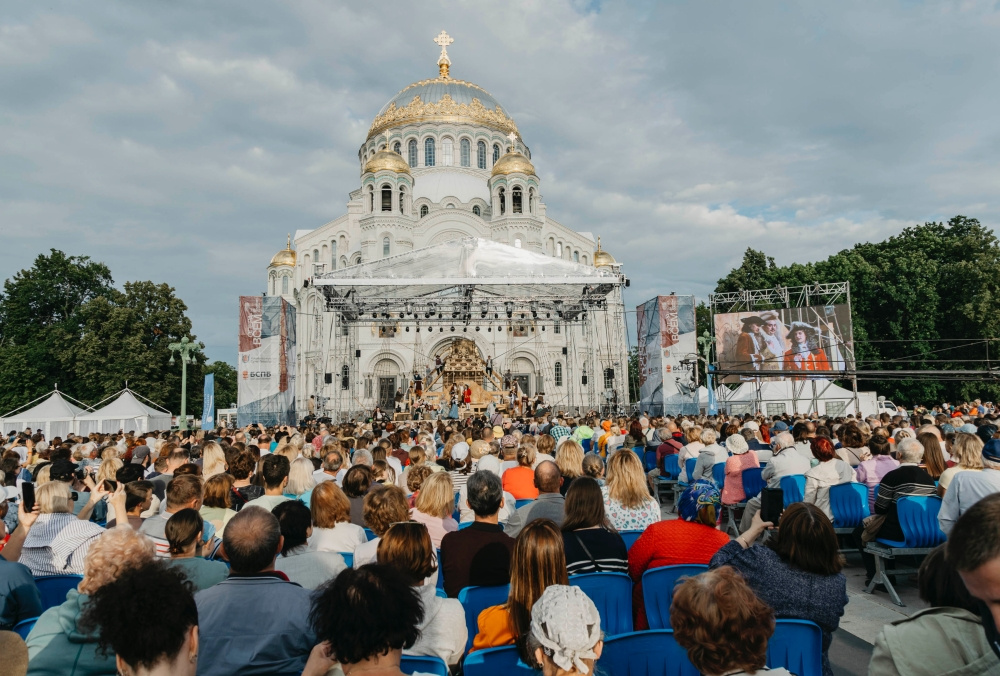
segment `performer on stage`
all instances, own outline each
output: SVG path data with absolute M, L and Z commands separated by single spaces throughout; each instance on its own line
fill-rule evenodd
M 493 361 L 492 357 L 488 355 L 486 360 L 485 367 L 487 376 L 491 378 L 493 374 Z
M 741 370 L 759 370 L 762 362 L 761 351 L 764 345 L 764 341 L 761 335 L 761 328 L 766 322 L 756 315 L 742 319 L 743 326 L 736 345 L 736 367 Z
M 452 394 L 451 399 L 451 406 L 450 411 L 448 417 L 455 420 L 459 419 L 458 402 L 458 398 L 457 394 Z
M 444 362 L 440 355 L 435 357 L 435 367 L 439 375 L 443 372 Z
M 791 325 L 787 337 L 792 346 L 784 354 L 784 369 L 790 371 L 830 371 L 829 360 L 819 343 L 819 335 L 815 328 L 804 322 L 795 321 Z
M 785 344 L 780 335 L 779 326 L 779 314 L 773 311 L 765 311 L 760 316 L 764 323 L 761 333 L 764 345 L 761 351 L 761 370 L 781 370 L 783 366 L 783 359 L 785 351 Z

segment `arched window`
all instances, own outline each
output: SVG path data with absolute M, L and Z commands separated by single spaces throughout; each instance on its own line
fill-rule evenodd
M 451 138 L 445 138 L 443 141 L 443 149 L 442 166 L 453 166 L 453 142 Z
M 529 188 L 528 195 L 528 214 L 535 214 L 535 197 L 533 188 Z
M 408 164 L 412 167 L 416 167 L 418 162 L 417 155 L 417 140 L 411 139 L 408 143 Z
M 556 257 L 560 257 L 560 259 L 563 255 L 563 246 L 561 242 L 560 242 L 556 244 Z
M 460 144 L 460 162 L 462 167 L 471 167 L 471 144 L 469 140 L 465 138 L 462 138 Z
M 383 250 L 382 252 L 384 258 L 390 255 L 390 237 L 384 237 L 382 245 Z
M 522 213 L 522 189 L 516 185 L 512 190 L 512 213 L 518 214 Z
M 580 255 L 578 251 L 574 251 L 573 256 L 573 258 L 574 262 L 580 262 Z
M 388 185 L 384 185 L 381 190 L 381 211 L 386 212 L 392 212 L 392 188 Z
M 369 197 L 369 211 L 374 213 L 374 187 L 370 185 L 368 189 Z
M 522 246 L 522 240 L 519 238 L 515 238 L 514 243 L 515 248 L 521 248 Z
M 320 258 L 318 249 L 313 249 L 313 261 L 314 267 L 320 264 Z M 316 270 L 308 270 L 309 274 L 314 274 Z
M 554 366 L 555 386 L 558 387 L 563 387 L 563 368 L 561 362 L 556 361 Z
M 479 206 L 475 205 L 472 210 L 475 216 L 481 216 L 481 211 Z
M 477 165 L 479 169 L 486 169 L 486 145 L 484 141 L 479 141 L 477 145 Z
M 498 144 L 494 144 L 493 149 L 493 164 L 495 165 L 499 159 L 500 155 L 500 147 Z
M 282 278 L 282 294 L 289 294 L 289 277 L 285 274 Z
M 397 154 L 401 154 L 401 143 L 397 141 L 397 142 L 394 143 L 393 147 L 393 151 Z
M 499 204 L 499 210 L 501 216 L 505 214 L 505 190 L 501 187 L 498 192 Z
M 425 141 L 425 155 L 424 166 L 431 167 L 435 166 L 435 142 L 433 138 L 427 138 Z
M 420 208 L 420 217 L 422 218 L 428 215 L 429 210 L 427 205 L 422 205 Z
M 401 187 L 399 194 L 398 204 L 399 214 L 405 214 L 405 192 Z
M 331 264 L 330 269 L 332 271 L 337 269 L 337 242 L 333 241 L 331 244 Z

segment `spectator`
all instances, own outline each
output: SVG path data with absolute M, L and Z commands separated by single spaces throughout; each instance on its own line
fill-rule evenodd
M 359 568 L 363 565 L 377 562 L 377 549 L 380 539 L 392 524 L 409 520 L 409 507 L 404 492 L 396 486 L 388 486 L 370 491 L 364 498 L 364 522 L 376 537 L 356 546 L 354 554 L 353 568 Z
M 576 478 L 583 476 L 583 464 L 584 452 L 582 446 L 575 440 L 568 438 L 559 442 L 556 452 L 555 461 L 563 480 L 559 490 L 564 497 L 570 485 Z
M 962 472 L 953 476 L 944 497 L 939 514 L 939 525 L 947 535 L 958 518 L 979 501 L 1000 491 L 1000 440 L 990 439 L 983 447 L 981 454 L 984 470 L 977 472 Z
M 224 453 L 221 446 L 216 441 L 210 441 L 205 444 L 202 449 L 202 476 L 206 481 L 217 475 L 224 474 L 228 469 Z
M 231 499 L 232 508 L 237 512 L 247 503 L 264 495 L 264 488 L 260 485 L 251 484 L 251 477 L 257 465 L 256 455 L 248 450 L 243 450 L 234 455 L 230 463 L 229 472 L 234 477 L 233 489 Z
M 516 499 L 508 492 L 504 491 L 502 505 L 498 514 L 499 524 L 506 524 L 516 512 Z M 460 517 L 460 523 L 470 522 L 474 521 L 474 513 L 468 503 L 468 492 L 467 485 L 460 488 L 458 502 Z M 490 471 L 499 478 L 501 474 L 501 461 L 490 453 L 482 456 L 476 466 L 476 471 Z
M 300 456 L 291 462 L 288 481 L 283 494 L 287 498 L 291 500 L 299 500 L 308 508 L 310 504 L 312 490 L 317 485 L 313 477 L 313 466 L 311 460 Z
M 205 589 L 224 580 L 228 574 L 228 567 L 222 561 L 208 561 L 200 556 L 199 548 L 201 543 L 204 520 L 195 509 L 185 508 L 171 515 L 166 523 L 165 534 L 168 544 L 171 565 L 181 570 L 197 590 Z
M 363 514 L 364 498 L 373 483 L 373 475 L 371 466 L 357 463 L 362 459 L 357 456 L 362 452 L 358 451 L 355 455 L 355 465 L 350 468 L 344 476 L 343 485 L 343 491 L 349 502 L 349 519 L 351 523 L 360 527 L 364 527 Z
M 467 483 L 468 505 L 474 514 L 474 522 L 467 528 L 446 534 L 441 541 L 440 572 L 444 577 L 444 588 L 449 597 L 456 598 L 463 587 L 470 586 L 495 586 L 509 583 L 511 558 L 515 543 L 514 539 L 505 534 L 499 523 L 499 512 L 505 501 L 500 480 L 492 471 L 480 470 L 470 476 Z
M 272 513 L 278 519 L 283 541 L 281 553 L 275 563 L 275 570 L 285 574 L 288 580 L 308 589 L 316 589 L 343 571 L 346 567 L 343 557 L 338 553 L 314 550 L 309 547 L 308 540 L 312 533 L 310 509 L 298 500 L 290 500 L 275 507 Z
M 103 533 L 90 547 L 84 563 L 83 579 L 76 588 L 69 591 L 64 602 L 43 612 L 26 639 L 29 655 L 29 673 L 75 676 L 116 673 L 115 657 L 98 651 L 98 636 L 95 631 L 81 625 L 82 614 L 88 603 L 89 597 L 106 585 L 113 582 L 126 570 L 151 563 L 154 559 L 154 549 L 151 541 L 126 526 Z
M 465 484 L 472 469 L 472 463 L 469 457 L 470 447 L 464 440 L 453 444 L 446 444 L 441 458 L 437 460 L 438 465 L 444 468 L 450 474 L 453 485 L 457 491 Z
M 687 476 L 686 466 L 687 460 L 697 458 L 701 450 L 705 445 L 701 440 L 701 436 L 703 432 L 703 427 L 695 425 L 688 428 L 685 433 L 686 443 L 679 453 L 678 461 L 681 468 L 679 479 L 684 484 L 692 483 L 693 479 Z
M 594 674 L 594 662 L 602 655 L 603 645 L 599 612 L 593 602 L 579 587 L 559 585 L 549 585 L 531 609 L 531 630 L 527 640 L 528 663 L 538 667 L 544 676 L 587 674 Z
M 416 499 L 425 480 L 434 472 L 429 465 L 425 465 L 414 466 L 407 476 L 406 487 L 409 496 L 408 501 L 411 507 L 415 504 Z
M 565 498 L 565 519 L 561 527 L 569 575 L 599 572 L 628 572 L 628 550 L 623 540 L 607 518 L 605 497 L 596 481 L 588 477 L 579 477 L 571 486 Z M 612 456 L 609 465 L 627 453 L 636 456 L 632 451 L 623 449 Z
M 31 570 L 24 564 L 14 561 L 9 561 L 0 555 L 0 630 L 6 631 L 12 629 L 14 625 L 23 620 L 39 616 L 42 611 L 40 595 L 34 581 Z
M 868 673 L 891 676 L 936 676 L 940 674 L 984 674 L 1000 672 L 1000 660 L 991 649 L 979 616 L 979 605 L 970 595 L 956 569 L 946 558 L 946 544 L 941 544 L 925 557 L 920 567 L 918 577 L 919 595 L 930 607 L 903 619 L 884 625 L 876 639 Z
M 98 632 L 98 648 L 116 656 L 114 662 L 118 674 L 170 674 L 180 676 L 196 676 L 198 660 L 198 613 L 190 583 L 183 577 L 183 573 L 155 561 L 124 569 L 115 580 L 104 584 L 91 595 L 80 624 Z M 156 598 L 156 612 L 149 612 L 147 601 Z
M 215 530 L 216 537 L 222 538 L 225 526 L 237 512 L 231 509 L 234 479 L 231 475 L 224 473 L 214 475 L 205 482 L 203 494 L 202 505 L 199 511 L 204 520 L 212 524 Z
M 263 458 L 261 465 L 261 472 L 264 483 L 264 495 L 247 502 L 246 506 L 259 507 L 269 512 L 276 506 L 289 499 L 283 492 L 288 484 L 290 469 L 290 463 L 287 457 L 273 453 Z
M 724 566 L 680 582 L 675 589 L 671 609 L 670 620 L 677 643 L 687 651 L 688 659 L 700 673 L 710 676 L 765 673 L 775 676 L 792 676 L 785 668 L 766 669 L 767 644 L 775 629 L 775 614 L 769 606 L 756 596 L 743 577 L 730 567 Z
M 144 521 L 140 531 L 152 539 L 156 547 L 157 555 L 164 558 L 169 557 L 169 544 L 165 534 L 166 523 L 172 514 L 187 508 L 199 510 L 201 506 L 202 496 L 202 483 L 200 478 L 194 475 L 179 475 L 171 480 L 167 488 L 165 509 L 163 513 L 152 516 Z M 214 532 L 214 526 L 208 524 L 203 529 L 203 537 L 207 541 Z
M 751 528 L 735 540 L 725 545 L 711 558 L 710 567 L 732 566 L 741 574 L 759 598 L 770 606 L 777 617 L 809 620 L 819 625 L 823 633 L 823 676 L 833 676 L 828 654 L 832 638 L 847 603 L 846 578 L 841 572 L 845 562 L 839 552 L 839 544 L 831 522 L 815 504 L 801 502 L 790 505 L 780 518 L 778 535 L 770 537 L 765 545 L 750 545 L 772 524 L 762 521 L 759 511 L 755 516 Z
M 691 564 L 708 564 L 714 554 L 729 541 L 728 535 L 719 531 L 717 526 L 721 508 L 720 492 L 712 482 L 698 481 L 684 490 L 679 499 L 677 507 L 678 519 L 658 522 L 648 527 L 628 551 L 629 573 L 633 581 L 633 611 L 636 629 L 648 629 L 642 592 L 642 575 L 648 570 L 670 565 Z
M 934 434 L 925 432 L 917 435 L 917 440 L 924 448 L 923 461 L 921 465 L 933 479 L 938 480 L 947 467 L 941 447 L 940 439 Z
M 743 487 L 742 474 L 744 470 L 758 468 L 760 465 L 755 451 L 749 449 L 748 443 L 742 434 L 734 434 L 727 438 L 725 444 L 726 450 L 734 455 L 726 460 L 724 484 L 721 494 L 723 504 L 734 505 L 744 501 L 746 497 Z
M 606 485 L 605 477 L 605 466 L 604 461 L 598 453 L 594 452 L 586 453 L 582 465 L 584 472 L 584 476 L 592 478 L 602 487 Z
M 804 502 L 814 504 L 832 521 L 833 516 L 830 504 L 829 492 L 830 486 L 853 482 L 854 472 L 849 465 L 838 457 L 829 438 L 825 437 L 814 436 L 808 440 L 814 457 L 820 462 L 805 472 L 805 483 Z
M 324 454 L 321 468 L 313 472 L 314 481 L 318 484 L 324 481 L 336 481 L 338 486 L 342 485 L 343 476 L 345 475 L 347 470 L 343 467 L 344 460 L 342 451 L 339 448 L 333 447 Z M 324 445 L 324 450 L 328 447 Z
M 517 437 L 511 434 L 506 434 L 500 440 L 500 445 L 503 456 L 503 462 L 501 466 L 501 476 L 509 469 L 517 467 L 518 463 L 516 458 L 518 445 Z
M 324 674 L 333 661 L 339 662 L 345 675 L 377 671 L 388 676 L 401 676 L 403 672 L 399 668 L 402 650 L 414 646 L 420 635 L 418 627 L 423 621 L 423 610 L 418 591 L 393 570 L 383 566 L 370 564 L 355 570 L 347 570 L 321 589 L 314 601 L 309 619 L 318 641 L 328 645 L 328 659 L 310 674 Z
M 455 509 L 455 494 L 449 472 L 436 472 L 426 478 L 415 502 L 414 508 L 410 512 L 411 518 L 422 523 L 426 526 L 435 549 L 440 548 L 442 539 L 447 533 L 457 531 L 459 526 L 452 516 Z
M 125 483 L 125 503 L 127 523 L 135 530 L 140 530 L 145 518 L 141 515 L 152 508 L 154 499 L 152 482 L 144 480 L 137 480 Z M 118 525 L 117 514 L 111 518 L 112 509 L 111 509 L 106 527 L 111 530 Z
M 857 481 L 866 485 L 868 490 L 869 511 L 874 511 L 875 499 L 875 488 L 882 480 L 886 474 L 899 467 L 899 462 L 889 455 L 890 445 L 884 436 L 876 433 L 869 442 L 870 451 L 874 456 L 859 463 L 855 471 Z
M 516 458 L 518 465 L 506 470 L 502 475 L 503 490 L 513 496 L 516 500 L 523 499 L 536 499 L 538 495 L 538 489 L 534 485 L 534 475 L 533 466 L 536 454 L 536 446 L 523 443 L 517 449 Z
M 725 448 L 717 443 L 718 433 L 713 428 L 705 428 L 701 434 L 701 442 L 705 445 L 699 452 L 693 473 L 693 480 L 705 479 L 703 480 L 713 481 L 713 469 L 715 464 L 727 462 L 729 455 Z
M 200 622 L 199 676 L 229 675 L 234 672 L 233 655 L 244 656 L 245 662 L 239 666 L 240 676 L 257 674 L 299 676 L 314 644 L 313 631 L 307 620 L 310 607 L 310 591 L 286 580 L 284 574 L 274 572 L 274 558 L 282 549 L 282 538 L 277 517 L 261 508 L 248 505 L 227 526 L 223 540 L 223 547 L 231 566 L 231 573 L 227 580 L 195 594 Z
M 618 530 L 644 530 L 647 526 L 660 520 L 660 508 L 658 502 L 650 496 L 641 459 L 635 452 L 629 449 L 624 449 L 611 455 L 607 463 L 607 484 L 600 489 L 604 498 L 604 510 L 612 527 Z
M 322 482 L 313 491 L 311 511 L 313 532 L 309 540 L 310 550 L 322 552 L 335 552 L 354 553 L 357 546 L 368 541 L 363 528 L 351 522 L 350 517 L 351 505 L 345 493 L 332 482 Z
M 984 468 L 982 452 L 984 443 L 978 436 L 964 433 L 957 433 L 952 443 L 951 456 L 956 464 L 944 470 L 939 479 L 938 486 L 938 493 L 943 497 L 954 476 L 960 472 L 971 471 L 980 471 Z
M 947 560 L 957 571 L 970 595 L 979 601 L 978 611 L 989 645 L 995 656 L 1000 657 L 1000 606 L 997 602 L 997 590 L 1000 586 L 1000 494 L 994 493 L 973 504 L 956 522 L 946 545 Z
M 514 644 L 518 645 L 522 660 L 527 660 L 526 638 L 530 630 L 530 613 L 534 604 L 548 586 L 555 584 L 568 585 L 567 569 L 562 537 L 556 525 L 548 519 L 536 519 L 525 526 L 514 545 L 511 573 L 510 591 L 507 603 L 487 608 L 481 612 L 478 618 L 478 632 L 474 639 L 472 650 Z
M 865 435 L 857 425 L 852 423 L 845 426 L 840 435 L 841 446 L 835 450 L 838 457 L 853 468 L 857 468 L 864 462 L 871 460 L 873 454 L 866 444 Z
M 172 444 L 167 444 L 161 449 L 159 458 L 165 457 L 165 464 L 163 472 L 150 479 L 154 485 L 154 494 L 161 502 L 165 499 L 165 495 L 167 486 L 173 478 L 175 471 L 183 465 L 188 463 L 190 458 L 187 451 Z
M 433 575 L 437 567 L 431 540 L 426 527 L 422 523 L 412 522 L 402 522 L 391 525 L 378 544 L 378 564 L 389 568 L 417 589 L 423 610 L 423 619 L 418 626 L 420 637 L 410 648 L 404 650 L 404 654 L 421 656 L 426 655 L 438 657 L 451 666 L 458 663 L 464 651 L 468 636 L 462 605 L 457 600 L 437 598 L 435 585 L 425 584 L 425 579 Z
M 762 469 L 761 478 L 767 482 L 767 487 L 773 489 L 780 488 L 780 481 L 783 476 L 801 475 L 810 469 L 810 462 L 794 451 L 794 439 L 789 432 L 785 431 L 776 434 L 771 440 L 772 456 L 767 466 Z M 756 496 L 748 501 L 740 525 L 740 531 L 744 532 L 749 529 L 754 515 L 761 507 L 761 496 Z
M 19 523 L 3 551 L 3 556 L 9 560 L 19 557 L 19 562 L 29 568 L 33 576 L 72 574 L 83 574 L 85 570 L 85 558 L 90 547 L 105 530 L 96 524 L 80 519 L 73 515 L 74 503 L 69 485 L 61 481 L 51 481 L 36 489 L 36 502 L 40 509 L 40 514 L 22 516 L 23 510 L 18 511 Z M 117 503 L 124 513 L 124 499 Z M 119 495 L 124 498 L 124 492 L 119 490 Z M 107 495 L 99 491 L 97 495 Z
M 518 509 L 505 526 L 505 532 L 512 537 L 517 537 L 523 527 L 535 519 L 544 518 L 553 521 L 557 527 L 561 527 L 564 517 L 564 498 L 560 490 L 561 485 L 564 480 L 557 465 L 553 462 L 546 461 L 538 465 L 535 469 L 535 484 L 539 491 L 539 495 L 536 500 Z

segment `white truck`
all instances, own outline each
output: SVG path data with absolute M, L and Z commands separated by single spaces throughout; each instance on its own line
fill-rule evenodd
M 891 417 L 900 414 L 905 415 L 905 412 L 901 412 L 895 404 L 883 396 L 877 396 L 875 392 L 857 392 L 859 408 L 862 417 L 867 417 L 872 414 L 878 416 L 884 413 L 888 413 Z

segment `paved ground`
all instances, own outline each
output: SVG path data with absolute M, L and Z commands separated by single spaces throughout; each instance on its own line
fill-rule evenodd
M 844 571 L 847 578 L 848 604 L 830 649 L 831 662 L 835 676 L 865 676 L 868 672 L 868 666 L 874 643 L 883 625 L 907 616 L 928 606 L 918 598 L 915 578 L 904 577 L 897 581 L 896 589 L 905 605 L 904 607 L 895 606 L 885 592 L 875 592 L 869 595 L 863 592 L 865 572 L 859 552 L 846 552 L 847 567 Z M 662 509 L 663 519 L 673 519 L 677 516 L 669 511 L 669 504 Z

